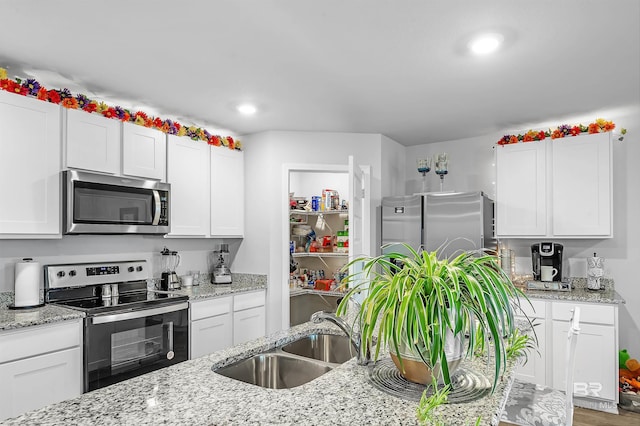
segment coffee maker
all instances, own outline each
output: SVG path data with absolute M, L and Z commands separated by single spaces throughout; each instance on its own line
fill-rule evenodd
M 563 246 L 561 244 L 550 242 L 541 242 L 532 245 L 531 247 L 533 274 L 534 281 L 543 281 L 547 282 L 556 281 L 562 281 Z
M 230 284 L 232 281 L 231 272 L 229 268 L 230 256 L 228 248 L 228 244 L 220 244 L 220 249 L 213 252 L 214 256 L 214 265 L 213 270 L 211 276 L 211 282 L 214 284 Z

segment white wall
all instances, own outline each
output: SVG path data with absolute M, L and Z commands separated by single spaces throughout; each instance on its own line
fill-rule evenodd
M 288 254 L 288 245 L 282 239 L 281 203 L 286 195 L 286 184 L 283 180 L 283 164 L 301 164 L 348 165 L 348 155 L 354 155 L 357 164 L 371 166 L 371 199 L 372 206 L 380 205 L 381 191 L 381 134 L 362 134 L 307 132 L 287 132 L 271 131 L 243 137 L 245 153 L 246 183 L 246 197 L 247 203 L 245 229 L 245 238 L 240 247 L 235 265 L 239 269 L 248 272 L 267 273 L 269 281 L 267 331 L 271 333 L 289 325 L 281 324 L 282 309 L 288 309 L 288 301 L 283 305 L 282 295 L 284 286 L 288 287 L 288 276 L 283 276 L 283 260 Z M 375 226 L 378 220 L 375 211 L 371 218 L 372 234 L 376 233 Z M 375 237 L 371 244 L 375 253 Z
M 209 273 L 211 266 L 212 251 L 222 242 L 228 243 L 232 261 L 232 272 L 244 272 L 234 268 L 233 259 L 237 253 L 241 239 L 170 239 L 159 236 L 125 235 L 69 235 L 57 240 L 0 240 L 0 292 L 14 292 L 14 263 L 25 257 L 30 257 L 44 265 L 49 264 L 89 262 L 107 262 L 121 260 L 147 260 L 150 264 L 152 277 L 161 277 L 160 252 L 165 245 L 172 250 L 178 251 L 182 261 L 177 269 L 178 275 L 184 275 L 187 271 L 196 270 Z
M 611 114 L 603 117 L 615 122 L 619 128 L 625 128 L 629 131 L 623 142 L 615 142 L 613 148 L 613 159 L 614 237 L 606 240 L 556 240 L 565 246 L 565 262 L 570 276 L 586 276 L 586 258 L 596 252 L 605 259 L 605 277 L 614 278 L 616 291 L 626 300 L 626 304 L 620 306 L 620 347 L 628 349 L 633 356 L 640 358 L 640 288 L 637 284 L 640 255 L 640 191 L 637 186 L 640 181 L 640 112 L 634 109 Z M 449 174 L 445 178 L 445 190 L 467 191 L 482 190 L 495 200 L 493 146 L 504 133 L 523 133 L 519 131 L 505 131 L 492 135 L 410 147 L 406 148 L 406 195 L 421 190 L 421 178 L 415 167 L 415 159 L 440 152 L 447 152 L 450 156 Z M 539 240 L 504 240 L 508 247 L 516 251 L 517 273 L 531 273 L 530 245 Z M 439 191 L 438 177 L 431 171 L 427 177 L 430 191 Z M 596 118 L 590 116 L 564 120 L 568 123 L 589 122 Z M 546 128 L 550 123 L 541 123 L 531 128 Z

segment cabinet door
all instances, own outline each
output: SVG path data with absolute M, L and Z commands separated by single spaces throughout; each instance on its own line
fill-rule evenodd
M 211 235 L 215 237 L 243 237 L 244 231 L 244 152 L 211 146 L 211 160 Z
M 196 358 L 233 346 L 233 341 L 232 324 L 233 318 L 231 312 L 224 314 L 198 320 L 191 323 L 191 352 L 190 359 Z
M 52 238 L 61 236 L 60 203 L 61 142 L 60 117 L 60 106 L 6 92 L 0 90 L 0 198 L 2 205 L 0 209 L 0 238 Z
M 526 364 L 518 368 L 516 372 L 516 378 L 522 381 L 543 386 L 547 386 L 546 373 L 546 352 L 547 348 L 546 341 L 547 336 L 546 329 L 548 323 L 545 318 L 546 314 L 546 302 L 539 300 L 531 300 L 531 307 L 526 303 L 522 303 L 522 308 L 527 317 L 534 323 L 534 328 L 538 343 L 538 350 L 529 352 Z M 525 317 L 516 317 L 520 319 L 525 320 Z
M 195 142 L 188 138 L 169 135 L 168 140 L 167 179 L 171 186 L 171 231 L 169 235 L 184 236 L 207 236 L 209 232 L 209 196 L 209 146 L 203 142 Z
M 552 166 L 553 180 L 552 191 L 553 221 L 553 234 L 558 237 L 577 236 L 595 236 L 600 237 L 612 235 L 611 209 L 612 204 L 611 177 L 611 133 L 599 133 L 601 134 L 584 135 L 553 140 L 552 146 Z
M 130 123 L 123 123 L 123 143 L 122 174 L 127 175 L 160 180 L 165 182 L 166 176 L 166 135 L 159 130 L 148 128 Z
M 58 402 L 82 395 L 82 351 L 80 347 L 65 350 L 19 360 L 0 365 L 0 415 L 0 419 L 17 416 L 28 411 L 36 409 Z
M 546 141 L 537 141 L 496 147 L 496 235 L 501 237 L 512 236 L 544 236 L 547 232 L 546 173 Z
M 92 114 L 79 110 L 73 110 L 65 109 L 66 113 L 66 167 L 116 174 L 120 173 L 121 121 L 106 118 L 98 114 Z
M 234 312 L 233 325 L 233 344 L 236 345 L 261 337 L 265 337 L 265 323 L 266 319 L 265 308 L 264 306 L 257 307 Z
M 580 332 L 577 339 L 574 375 L 574 397 L 587 397 L 615 401 L 617 394 L 617 353 L 615 343 L 615 327 L 607 325 L 588 324 L 580 322 Z M 553 353 L 553 388 L 561 390 L 565 389 L 565 378 L 567 343 L 567 334 L 569 327 L 569 321 L 553 320 L 553 339 L 552 343 Z

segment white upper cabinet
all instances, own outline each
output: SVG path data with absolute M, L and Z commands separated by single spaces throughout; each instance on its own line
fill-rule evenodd
M 166 181 L 166 135 L 162 132 L 156 129 L 149 128 L 130 123 L 123 123 L 122 142 L 122 173 L 126 175 L 154 179 Z
M 120 173 L 121 127 L 121 121 L 107 118 L 99 114 L 92 114 L 79 110 L 73 110 L 65 109 L 66 120 L 64 124 L 66 139 L 66 167 L 116 174 Z
M 206 237 L 209 233 L 209 147 L 208 143 L 192 141 L 190 138 L 168 135 L 167 157 L 168 167 L 167 171 L 168 181 L 171 185 L 171 231 L 169 235 L 176 236 L 199 236 Z
M 553 140 L 552 146 L 552 166 L 553 184 L 552 188 L 553 222 L 553 232 L 555 236 L 561 237 L 578 235 L 582 236 L 607 237 L 612 236 L 612 200 L 611 133 L 600 133 Z
M 52 238 L 61 237 L 60 202 L 61 141 L 60 116 L 60 106 L 38 100 L 0 91 L 0 201 L 0 238 Z
M 210 150 L 211 184 L 211 237 L 243 237 L 244 233 L 244 152 L 212 146 Z
M 496 189 L 496 206 L 497 236 L 545 236 L 547 231 L 546 194 L 546 180 L 547 176 L 546 159 L 546 150 L 547 146 L 545 141 L 539 141 L 496 147 L 496 164 L 497 168 Z
M 496 189 L 496 233 L 497 237 L 532 238 L 548 237 L 567 238 L 606 238 L 612 236 L 612 175 L 611 132 L 500 146 L 496 147 L 496 166 L 497 170 Z

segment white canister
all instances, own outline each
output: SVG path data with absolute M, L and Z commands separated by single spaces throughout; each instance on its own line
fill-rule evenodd
M 40 305 L 40 278 L 42 274 L 42 270 L 39 262 L 35 262 L 30 258 L 25 258 L 15 264 L 14 285 L 14 292 L 15 296 L 14 307 L 28 307 Z
M 595 256 L 597 255 L 594 252 L 594 257 L 587 257 L 587 288 L 590 290 L 601 290 L 601 279 L 604 274 L 604 258 Z

